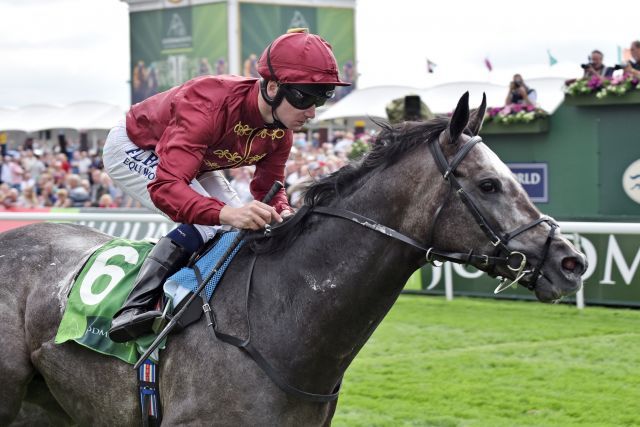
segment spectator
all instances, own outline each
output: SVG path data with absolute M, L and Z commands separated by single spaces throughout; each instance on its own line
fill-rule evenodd
M 9 160 L 8 167 L 10 174 L 10 178 L 9 182 L 10 186 L 14 188 L 19 189 L 22 181 L 23 173 L 24 175 L 24 170 L 17 159 L 9 155 Z
M 105 193 L 100 198 L 97 206 L 100 208 L 117 208 L 118 206 L 113 200 L 110 195 Z
M 79 176 L 75 174 L 67 175 L 66 184 L 67 182 L 68 194 L 69 198 L 73 207 L 81 207 L 85 206 L 85 203 L 90 202 L 90 195 L 86 187 L 87 186 L 82 185 L 82 181 Z
M 23 152 L 22 153 L 20 157 L 20 162 L 22 167 L 26 172 L 30 172 L 30 171 L 36 160 L 31 149 L 28 149 Z
M 67 155 L 63 153 L 60 153 L 56 155 L 56 159 L 60 162 L 60 168 L 64 171 L 65 175 L 66 173 L 70 173 L 71 169 L 70 163 L 68 161 Z
M 9 156 L 4 156 L 1 161 L 0 166 L 1 167 L 0 174 L 0 183 L 4 183 L 11 184 L 11 176 L 12 178 L 10 167 L 10 160 Z
M 74 151 L 71 163 L 71 167 L 74 173 L 80 175 L 80 177 L 85 178 L 89 176 L 89 169 L 92 163 L 91 159 L 88 156 L 86 151 Z
M 632 75 L 640 79 L 640 40 L 636 40 L 631 43 L 630 52 L 631 52 L 632 60 L 626 66 L 624 70 L 626 74 Z
M 16 207 L 18 201 L 19 195 L 19 191 L 15 188 L 10 187 L 6 191 L 2 196 L 2 200 L 0 202 L 4 208 L 8 209 Z
M 36 185 L 36 181 L 32 178 L 30 173 L 26 172 L 24 172 L 22 176 L 22 180 L 21 181 L 18 189 L 22 192 L 27 188 L 32 188 Z
M 601 78 L 610 78 L 615 70 L 611 67 L 606 67 L 603 62 L 603 58 L 604 56 L 602 52 L 598 50 L 593 50 L 589 58 L 589 62 L 581 65 L 584 71 L 583 78 L 590 78 L 594 76 Z
M 297 180 L 290 185 L 287 190 L 288 195 L 292 206 L 298 208 L 302 205 L 303 201 L 303 197 L 304 190 L 308 184 L 310 184 L 313 180 L 310 174 L 309 170 L 309 166 L 305 164 L 300 169 L 299 175 Z
M 33 186 L 23 188 L 22 194 L 18 196 L 16 204 L 17 207 L 25 208 L 29 208 L 31 209 L 36 208 L 40 206 L 38 199 L 34 190 Z
M 71 207 L 72 203 L 71 199 L 69 199 L 67 190 L 63 188 L 57 190 L 56 195 L 56 200 L 54 204 L 53 203 L 53 207 L 58 207 L 58 208 L 62 207 L 66 208 L 67 207 Z
M 90 198 L 92 206 L 98 206 L 100 198 L 105 194 L 109 194 L 110 189 L 108 183 L 106 183 L 111 181 L 103 179 L 103 173 L 108 179 L 108 175 L 99 169 L 92 169 L 90 176 L 92 183 L 90 187 Z M 113 203 L 113 196 L 112 198 L 111 198 Z
M 537 99 L 537 95 L 535 89 L 529 88 L 525 83 L 521 75 L 516 73 L 509 85 L 509 90 L 505 102 L 506 105 L 514 104 L 529 105 L 535 106 Z
M 44 182 L 40 187 L 41 188 L 40 193 L 38 196 L 38 205 L 41 207 L 50 207 L 54 206 L 56 199 L 55 195 L 55 191 L 52 180 Z

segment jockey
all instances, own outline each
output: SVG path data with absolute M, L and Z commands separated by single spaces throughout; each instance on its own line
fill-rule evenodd
M 159 212 L 181 224 L 158 241 L 143 264 L 130 294 L 121 310 L 114 316 L 109 335 L 114 342 L 125 342 L 151 332 L 153 320 L 162 314 L 153 308 L 163 281 L 183 266 L 190 256 L 212 238 L 221 225 L 256 230 L 293 213 L 283 189 L 275 195 L 269 205 L 259 202 L 276 180 L 283 181 L 286 162 L 292 145 L 292 131 L 299 131 L 315 114 L 315 109 L 333 97 L 335 86 L 350 85 L 339 80 L 337 65 L 329 43 L 304 29 L 295 29 L 279 37 L 268 46 L 259 59 L 258 69 L 261 79 L 232 76 L 201 76 L 132 106 L 123 121 L 111 130 L 105 144 L 103 157 L 106 170 L 117 185 L 126 193 L 146 207 Z M 255 165 L 255 174 L 250 186 L 254 201 L 243 205 L 220 170 Z

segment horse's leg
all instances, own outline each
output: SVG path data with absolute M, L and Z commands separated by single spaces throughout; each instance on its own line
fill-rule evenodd
M 23 398 L 26 393 L 28 384 L 35 371 L 30 361 L 29 352 L 25 339 L 25 330 L 24 323 L 19 314 L 18 305 L 13 297 L 4 288 L 0 288 L 0 377 L 2 381 L 0 388 L 0 425 L 9 425 L 19 412 Z
M 40 422 L 48 422 L 49 425 L 56 426 L 63 426 L 74 425 L 73 421 L 54 398 L 46 384 L 43 377 L 38 374 L 31 381 L 28 386 L 27 393 L 24 399 L 20 415 L 27 413 L 32 413 L 31 417 L 36 417 L 36 414 L 40 414 Z M 27 408 L 35 405 L 38 407 L 27 410 Z
M 329 427 L 331 426 L 331 422 L 336 410 L 337 406 L 337 399 L 329 404 L 329 406 L 326 420 L 323 426 L 324 427 Z

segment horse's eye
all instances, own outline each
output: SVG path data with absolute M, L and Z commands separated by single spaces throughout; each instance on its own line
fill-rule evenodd
M 479 187 L 483 193 L 493 193 L 498 191 L 498 184 L 495 180 L 491 179 L 487 179 L 480 182 Z

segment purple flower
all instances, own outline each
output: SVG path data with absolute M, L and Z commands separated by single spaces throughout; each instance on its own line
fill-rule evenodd
M 502 110 L 502 107 L 492 107 L 488 109 L 488 111 L 489 117 L 493 118 L 494 117 Z
M 533 111 L 535 110 L 535 106 L 531 105 L 527 105 L 526 107 L 526 111 L 529 112 Z
M 587 85 L 590 89 L 594 90 L 598 89 L 602 87 L 602 83 L 601 79 L 597 76 L 593 76 L 589 81 Z

